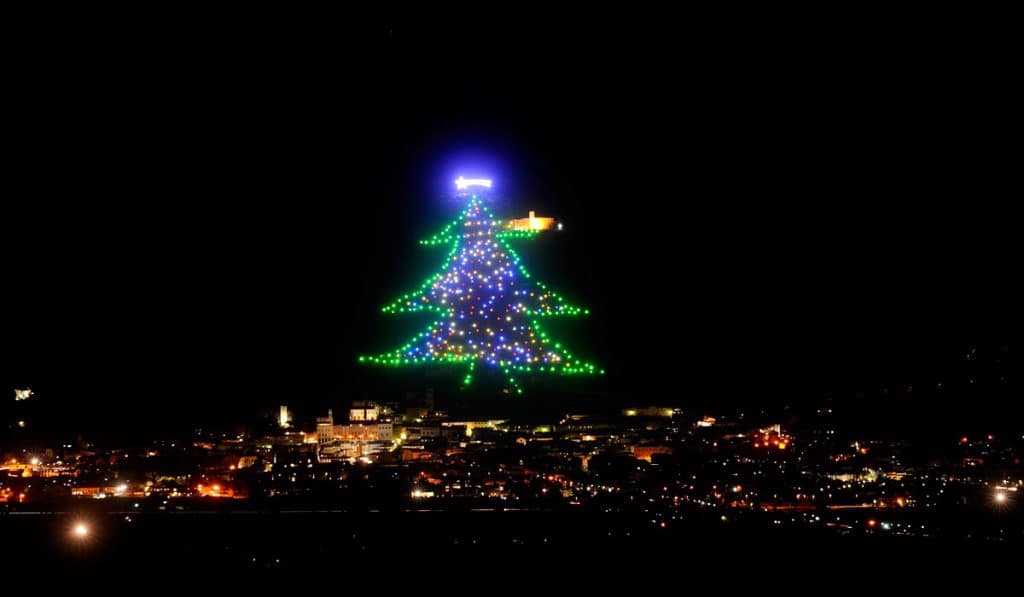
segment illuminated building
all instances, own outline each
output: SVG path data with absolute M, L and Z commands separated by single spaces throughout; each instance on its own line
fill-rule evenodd
M 472 421 L 446 421 L 441 424 L 443 428 L 456 428 L 463 429 L 466 436 L 471 437 L 475 429 L 489 429 L 493 430 L 497 429 L 499 425 L 505 423 L 505 420 L 474 420 Z
M 348 440 L 356 440 L 365 441 L 376 440 L 378 436 L 378 429 L 376 424 L 351 423 L 349 424 L 342 424 L 334 425 L 333 430 L 332 437 L 337 439 Z
M 328 416 L 317 418 L 316 441 L 319 445 L 318 460 L 324 462 L 353 459 L 381 452 L 392 447 L 393 425 L 390 421 L 380 420 L 375 421 L 351 422 L 343 424 L 334 424 L 333 411 L 329 409 Z
M 226 481 L 213 481 L 215 482 L 199 484 L 196 487 L 196 495 L 200 497 L 215 498 L 224 498 L 241 499 L 247 497 L 247 492 L 236 488 Z
M 394 436 L 393 424 L 389 421 L 378 421 L 377 426 L 377 441 L 391 441 Z
M 422 419 L 428 417 L 430 413 L 430 409 L 426 407 L 410 407 L 404 410 L 404 420 L 413 420 Z
M 659 417 L 665 417 L 670 418 L 678 414 L 682 414 L 682 410 L 669 407 L 650 406 L 646 407 L 637 407 L 625 409 L 621 412 L 624 416 Z
M 102 499 L 116 497 L 144 497 L 146 494 L 142 487 L 131 487 L 126 483 L 121 483 L 117 485 L 96 486 L 82 485 L 71 488 L 70 494 L 75 497 L 85 497 L 97 499 Z
M 349 412 L 349 421 L 373 421 L 377 419 L 379 415 L 379 409 L 377 404 L 367 401 L 354 401 L 352 407 Z
M 517 231 L 539 231 L 548 230 L 555 225 L 555 220 L 551 217 L 539 217 L 535 216 L 535 212 L 531 210 L 528 217 L 516 219 L 508 220 L 505 225 L 506 229 Z
M 23 401 L 29 399 L 33 394 L 31 388 L 20 389 L 14 388 L 15 397 L 15 401 Z
M 407 425 L 400 427 L 396 430 L 400 436 L 409 441 L 418 441 L 424 439 L 436 439 L 442 436 L 440 425 L 418 424 L 413 425 Z
M 435 492 L 431 489 L 425 489 L 418 487 L 411 490 L 411 497 L 415 499 L 432 498 L 435 496 Z
M 669 446 L 658 446 L 634 446 L 633 451 L 634 457 L 640 460 L 651 462 L 653 456 L 657 454 L 672 455 L 674 450 Z
M 329 442 L 333 439 L 334 433 L 334 427 L 333 410 L 328 408 L 328 413 L 326 417 L 317 417 L 316 422 L 317 443 L 324 444 Z
M 783 431 L 780 424 L 776 424 L 771 426 L 759 429 L 753 438 L 753 448 L 770 449 L 784 450 L 791 446 L 792 442 L 792 437 Z
M 279 412 L 279 426 L 282 428 L 286 428 L 290 426 L 292 422 L 292 415 L 286 405 L 281 405 Z
M 328 445 L 322 445 L 319 454 L 319 461 L 324 462 L 343 460 L 347 460 L 360 457 L 362 454 L 362 442 L 355 440 L 340 439 Z
M 360 446 L 361 452 L 360 456 L 364 458 L 370 456 L 384 452 L 390 451 L 392 449 L 393 445 L 391 441 L 371 441 L 367 442 L 363 442 Z

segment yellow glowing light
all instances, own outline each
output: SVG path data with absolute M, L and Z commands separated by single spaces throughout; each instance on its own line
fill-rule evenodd
M 537 217 L 534 211 L 530 211 L 529 216 L 525 218 L 515 219 L 507 221 L 505 227 L 510 230 L 527 231 L 538 231 L 550 229 L 555 223 L 553 217 Z
M 85 524 L 80 522 L 74 525 L 73 530 L 73 535 L 78 538 L 83 538 L 88 536 L 90 531 L 89 527 Z
M 995 495 L 995 501 L 998 503 L 1004 503 L 1007 501 L 1007 497 L 1005 493 L 1003 492 L 997 492 Z

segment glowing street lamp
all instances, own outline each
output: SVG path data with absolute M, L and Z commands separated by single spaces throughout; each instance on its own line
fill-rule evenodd
M 73 527 L 72 531 L 72 535 L 77 539 L 83 539 L 87 537 L 90 533 L 90 529 L 86 524 L 82 522 L 77 522 Z

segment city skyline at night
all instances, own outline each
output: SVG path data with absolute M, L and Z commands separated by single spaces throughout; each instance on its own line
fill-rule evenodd
M 440 23 L 399 11 L 366 25 L 335 17 L 261 20 L 253 8 L 231 15 L 92 26 L 68 13 L 12 19 L 6 199 L 0 207 L 0 272 L 5 283 L 0 320 L 0 568 L 52 591 L 53 578 L 102 579 L 107 590 L 149 590 L 155 584 L 202 593 L 206 579 L 286 578 L 295 590 L 379 583 L 378 590 L 590 593 L 583 583 L 738 592 L 738 578 L 787 591 L 847 586 L 924 593 L 919 583 L 962 572 L 982 591 L 1012 571 L 996 563 L 1024 545 L 1024 353 L 1012 142 L 1019 127 L 1009 20 L 929 9 L 820 15 L 780 7 L 593 22 L 522 16 Z M 889 567 L 905 590 L 880 573 Z

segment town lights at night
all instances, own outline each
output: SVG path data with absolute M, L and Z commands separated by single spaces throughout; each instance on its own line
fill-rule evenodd
M 994 487 L 994 491 L 991 495 L 992 504 L 999 508 L 1006 508 L 1011 506 L 1014 500 L 1015 495 L 1022 483 L 1010 483 L 1005 481 Z
M 454 181 L 457 190 L 465 190 L 472 187 L 477 187 L 490 189 L 492 186 L 492 180 L 483 178 L 470 178 L 468 179 L 461 176 Z
M 385 19 L 347 25 L 343 36 L 360 41 L 360 68 L 339 72 L 328 34 L 277 17 L 192 34 L 188 50 L 165 48 L 182 27 L 161 15 L 143 38 L 97 14 L 91 23 L 19 27 L 16 33 L 47 50 L 21 53 L 15 72 L 14 166 L 4 180 L 16 195 L 3 237 L 5 299 L 0 320 L 0 566 L 13 597 L 22 579 L 33 591 L 142 590 L 162 585 L 182 593 L 205 592 L 207 577 L 240 586 L 280 577 L 300 592 L 373 590 L 590 593 L 593 586 L 664 593 L 710 586 L 714 590 L 874 594 L 970 590 L 997 597 L 1022 589 L 1006 562 L 1024 551 L 1024 336 L 1013 280 L 1020 226 L 1009 201 L 990 201 L 1020 180 L 1006 142 L 1018 112 L 1006 82 L 1018 64 L 1004 48 L 1014 21 L 986 11 L 841 10 L 700 16 L 698 28 L 668 17 L 553 23 L 551 18 Z M 324 94 L 322 72 L 345 81 L 347 94 Z M 91 93 L 68 93 L 68 83 L 93 82 L 96 64 L 104 71 Z M 441 61 L 417 59 L 439 44 L 453 47 Z M 139 93 L 139 73 L 153 73 L 159 88 Z

